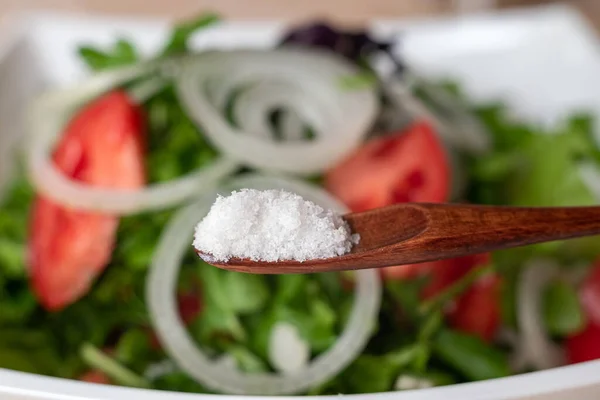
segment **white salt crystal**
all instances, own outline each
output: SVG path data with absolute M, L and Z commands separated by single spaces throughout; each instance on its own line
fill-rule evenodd
M 353 244 L 359 243 L 358 235 L 352 234 L 346 222 L 338 215 L 302 198 L 301 196 L 281 190 L 265 190 L 243 189 L 225 197 L 219 196 L 206 216 L 196 227 L 193 246 L 200 252 L 210 257 L 215 261 L 227 261 L 231 258 L 245 258 L 257 261 L 268 261 L 293 260 L 302 261 L 327 258 L 343 255 L 351 250 Z

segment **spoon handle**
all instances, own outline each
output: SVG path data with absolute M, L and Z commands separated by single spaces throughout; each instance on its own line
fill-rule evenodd
M 436 259 L 427 257 L 427 249 L 433 254 L 454 255 L 458 256 L 547 242 L 600 234 L 600 207 L 576 207 L 530 208 L 494 206 L 482 206 L 451 204 L 415 204 L 427 220 L 426 228 L 412 240 L 398 243 L 395 250 L 406 251 L 423 251 L 424 262 Z

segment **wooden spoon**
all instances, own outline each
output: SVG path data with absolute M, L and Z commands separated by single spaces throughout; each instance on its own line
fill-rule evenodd
M 313 273 L 374 268 L 432 261 L 539 243 L 600 234 L 600 207 L 529 208 L 450 204 L 405 203 L 358 213 L 351 213 L 344 216 L 354 233 L 360 234 L 360 242 L 348 254 L 334 258 L 310 260 L 302 262 L 294 261 L 265 262 L 234 258 L 226 262 L 216 262 L 210 255 L 198 253 L 206 262 L 223 269 L 234 271 L 259 274 Z

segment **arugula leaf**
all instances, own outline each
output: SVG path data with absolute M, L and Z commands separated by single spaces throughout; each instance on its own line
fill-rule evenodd
M 60 376 L 65 369 L 64 360 L 60 358 L 56 351 L 53 338 L 43 331 L 24 327 L 12 328 L 5 326 L 0 331 L 0 368 L 14 369 L 19 371 Z
M 329 300 L 330 302 L 334 304 L 341 300 L 347 294 L 344 289 L 342 285 L 342 276 L 338 273 L 317 273 L 314 277 L 319 284 L 324 294 Z
M 224 310 L 228 310 L 236 314 L 246 314 L 261 310 L 265 305 L 269 295 L 269 290 L 264 277 L 259 275 L 245 274 L 220 270 L 204 263 L 199 263 L 206 299 L 212 302 L 216 306 Z
M 78 54 L 88 67 L 95 71 L 99 71 L 112 68 L 133 64 L 141 60 L 136 50 L 134 45 L 128 40 L 121 38 L 116 41 L 112 48 L 101 50 L 91 46 L 81 46 L 78 50 Z M 169 39 L 163 49 L 159 53 L 159 57 L 164 57 L 189 51 L 189 47 L 188 42 L 192 35 L 200 30 L 210 26 L 219 21 L 219 17 L 214 14 L 203 14 L 195 18 L 181 23 L 175 26 Z
M 265 358 L 267 357 L 269 340 L 272 329 L 277 322 L 286 322 L 295 326 L 298 330 L 301 337 L 307 341 L 313 351 L 318 352 L 324 351 L 334 343 L 337 337 L 337 333 L 335 324 L 337 316 L 329 304 L 318 298 L 312 300 L 308 309 L 300 309 L 291 307 L 289 304 L 281 304 L 275 305 L 272 309 L 248 322 L 248 326 L 252 332 L 252 345 L 256 352 Z
M 90 368 L 99 370 L 103 372 L 113 380 L 121 385 L 125 386 L 145 388 L 149 388 L 150 384 L 147 380 L 136 374 L 132 371 L 124 367 L 109 356 L 91 345 L 86 343 L 81 347 L 80 351 L 82 359 L 87 363 Z
M 5 195 L 2 199 L 0 210 L 0 237 L 5 240 L 13 241 L 18 244 L 24 243 L 27 237 L 28 227 L 29 207 L 35 195 L 34 190 L 27 180 L 25 174 L 18 176 L 7 188 Z M 14 263 L 13 254 L 7 257 Z M 0 263 L 0 268 L 2 268 L 2 263 Z
M 0 210 L 0 305 L 0 331 L 3 324 L 13 324 L 24 323 L 33 314 L 37 307 L 37 302 L 31 291 L 27 282 L 27 273 L 25 264 L 26 242 L 28 227 L 29 208 L 35 194 L 33 189 L 27 180 L 24 173 L 15 177 L 12 183 L 6 187 Z
M 238 317 L 231 310 L 218 308 L 220 307 L 207 300 L 204 305 L 204 309 L 200 317 L 193 323 L 191 328 L 197 337 L 203 342 L 209 342 L 218 335 L 229 335 L 234 339 L 242 341 L 246 339 L 247 335 L 245 330 Z
M 246 314 L 261 310 L 267 302 L 269 294 L 269 290 L 263 276 L 259 275 L 246 274 L 233 272 L 226 272 L 222 277 L 220 289 L 228 297 L 228 307 L 234 312 L 238 314 Z
M 369 71 L 362 71 L 356 74 L 352 75 L 341 76 L 339 84 L 342 90 L 352 91 L 357 90 L 361 90 L 374 87 L 378 82 L 377 76 L 373 72 Z
M 300 295 L 308 280 L 308 276 L 301 274 L 285 274 L 275 276 L 276 284 L 276 290 L 273 301 L 280 304 L 287 303 L 295 299 Z
M 392 280 L 385 283 L 385 288 L 386 292 L 394 301 L 395 308 L 399 309 L 405 317 L 409 318 L 409 322 L 413 322 L 420 317 L 419 309 L 421 302 L 420 294 L 425 280 Z
M 434 340 L 434 352 L 441 359 L 461 373 L 467 378 L 474 381 L 497 378 L 510 375 L 510 371 L 506 357 L 500 350 L 485 343 L 476 336 L 469 335 L 446 329 L 440 332 Z
M 149 121 L 146 168 L 150 182 L 164 182 L 201 168 L 215 160 L 218 154 L 192 120 L 186 115 L 172 86 L 168 86 L 145 103 L 144 107 Z
M 391 390 L 394 382 L 402 368 L 408 366 L 417 354 L 418 347 L 408 347 L 382 356 L 364 355 L 359 356 L 342 374 L 340 378 L 346 383 L 348 391 L 352 393 L 370 393 L 381 392 Z
M 148 353 L 150 353 L 150 342 L 148 333 L 139 328 L 134 328 L 127 331 L 121 335 L 116 345 L 114 354 L 118 361 L 128 365 L 132 365 L 138 363 L 139 361 L 147 358 Z
M 252 334 L 249 338 L 249 347 L 264 360 L 268 359 L 269 340 L 271 333 L 271 331 L 279 319 L 278 315 L 272 307 L 259 314 L 251 316 L 245 320 L 245 325 Z
M 433 312 L 428 316 L 427 316 L 420 328 L 418 334 L 418 338 L 420 342 L 428 342 L 439 330 L 443 324 L 443 313 L 439 310 L 435 312 Z
M 139 61 L 139 57 L 132 43 L 124 39 L 118 39 L 111 49 L 107 49 L 106 51 L 102 51 L 90 46 L 81 46 L 78 50 L 79 55 L 81 58 L 92 70 L 97 71 L 133 64 Z
M 562 280 L 557 280 L 550 283 L 544 292 L 543 303 L 543 316 L 546 327 L 551 334 L 561 336 L 565 336 L 578 333 L 585 327 L 585 316 L 579 301 L 578 295 L 575 288 L 568 283 Z
M 19 280 L 14 280 L 5 278 L 0 280 L 0 304 L 3 304 L 0 308 L 0 324 L 15 324 L 21 322 L 34 315 L 37 308 L 37 301 L 24 278 Z
M 391 362 L 384 356 L 380 356 L 362 355 L 357 358 L 343 374 L 345 379 L 348 384 L 349 390 L 353 393 L 374 393 L 387 391 L 391 389 L 394 381 L 397 376 L 399 368 L 395 363 Z
M 39 365 L 37 361 L 29 351 L 22 351 L 10 348 L 0 348 L 0 367 L 19 371 L 40 374 L 48 373 L 48 371 L 44 371 L 44 368 Z
M 24 277 L 26 273 L 25 268 L 25 253 L 26 249 L 24 244 L 7 238 L 0 238 L 0 270 L 7 277 L 17 278 L 20 277 Z
M 534 206 L 556 206 L 589 205 L 595 203 L 595 199 L 576 172 L 580 158 L 590 153 L 590 143 L 575 131 L 567 130 L 553 134 L 544 134 L 532 136 L 527 141 L 523 143 L 520 151 L 527 160 L 526 168 L 513 175 L 507 186 L 510 191 L 511 203 L 515 205 Z
M 557 127 L 550 129 L 532 124 L 525 124 L 511 115 L 506 106 L 499 104 L 492 104 L 477 108 L 477 113 L 493 137 L 494 145 L 492 153 L 483 157 L 467 159 L 469 182 L 468 201 L 476 203 L 519 206 L 571 206 L 595 204 L 596 200 L 593 194 L 582 181 L 579 171 L 582 162 L 600 163 L 600 150 L 594 140 L 592 118 L 585 114 L 576 114 Z M 595 237 L 543 244 L 530 247 L 534 252 L 553 257 L 590 260 L 597 255 L 597 249 L 600 244 L 600 239 Z
M 492 191 L 490 197 L 491 202 L 527 206 L 560 206 L 592 204 L 595 200 L 578 175 L 577 171 L 579 163 L 582 159 L 600 160 L 600 153 L 593 140 L 591 123 L 589 117 L 581 115 L 574 116 L 563 125 L 565 126 L 549 132 L 531 125 L 525 125 L 517 121 L 509 115 L 505 107 L 501 105 L 494 105 L 478 109 L 479 116 L 493 135 L 495 144 L 493 153 L 488 156 L 472 160 L 469 170 L 474 179 L 472 186 L 490 186 Z
M 283 307 L 277 310 L 277 320 L 288 322 L 296 326 L 299 330 L 300 336 L 308 342 L 312 350 L 318 352 L 323 351 L 330 347 L 335 341 L 337 337 L 337 333 L 335 330 L 335 324 L 337 316 L 330 305 L 321 299 L 317 298 L 313 298 L 310 303 L 308 309 L 304 310 Z
M 505 187 L 510 197 L 510 204 L 520 206 L 568 206 L 591 205 L 596 203 L 596 199 L 580 178 L 578 170 L 581 160 L 592 160 L 598 157 L 598 151 L 590 138 L 590 133 L 581 131 L 581 124 L 576 120 L 567 122 L 566 127 L 552 134 L 538 135 L 532 136 L 522 144 L 520 151 L 527 162 L 519 172 L 511 175 Z M 552 254 L 568 253 L 579 255 L 583 257 L 596 257 L 600 240 L 597 236 L 572 241 L 552 243 L 534 247 L 540 251 Z
M 229 293 L 223 290 L 223 276 L 226 272 L 200 262 L 201 281 L 203 289 L 204 301 L 204 308 L 202 313 L 194 325 L 194 330 L 198 335 L 201 340 L 208 340 L 213 336 L 217 334 L 227 334 L 239 340 L 243 340 L 247 335 L 229 299 Z
M 191 36 L 198 31 L 204 29 L 213 25 L 220 21 L 220 18 L 217 14 L 207 13 L 176 25 L 172 33 L 170 38 L 161 53 L 162 57 L 163 56 L 186 52 L 189 50 L 188 43 Z
M 275 324 L 279 322 L 286 322 L 295 326 L 298 330 L 301 337 L 308 342 L 313 352 L 319 353 L 331 346 L 336 339 L 341 327 L 339 323 L 341 317 L 329 295 L 336 293 L 335 283 L 331 282 L 325 283 L 330 278 L 317 275 L 310 276 L 304 275 L 283 275 L 273 277 L 274 289 L 267 309 L 252 315 L 244 319 L 244 324 L 251 334 L 249 346 L 262 358 L 267 359 L 270 334 Z M 340 310 L 347 307 L 352 298 L 352 292 L 338 298 Z
M 412 366 L 414 370 L 420 373 L 425 372 L 427 368 L 427 364 L 429 363 L 432 353 L 431 347 L 428 343 L 420 341 L 420 345 L 417 349 L 416 355 L 413 361 Z
M 508 250 L 497 251 L 492 254 L 493 264 L 501 277 L 503 282 L 500 293 L 501 299 L 501 308 L 502 320 L 506 325 L 515 329 L 518 327 L 517 318 L 517 287 L 520 281 L 520 275 L 523 265 L 526 265 L 527 260 L 533 256 L 533 252 L 531 247 L 522 247 Z
M 238 367 L 243 371 L 249 373 L 254 373 L 267 372 L 268 368 L 265 362 L 261 358 L 254 354 L 248 349 L 242 346 L 232 346 L 226 351 L 236 359 Z

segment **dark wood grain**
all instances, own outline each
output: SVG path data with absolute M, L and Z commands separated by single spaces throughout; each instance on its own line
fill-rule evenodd
M 355 233 L 359 233 L 361 237 L 360 243 L 349 254 L 339 257 L 307 261 L 257 262 L 244 259 L 233 259 L 226 263 L 210 263 L 220 268 L 242 272 L 263 274 L 310 273 L 362 269 L 419 263 L 539 243 L 600 234 L 600 207 L 529 208 L 445 204 L 424 204 L 408 203 L 357 213 L 347 214 L 345 218 Z

